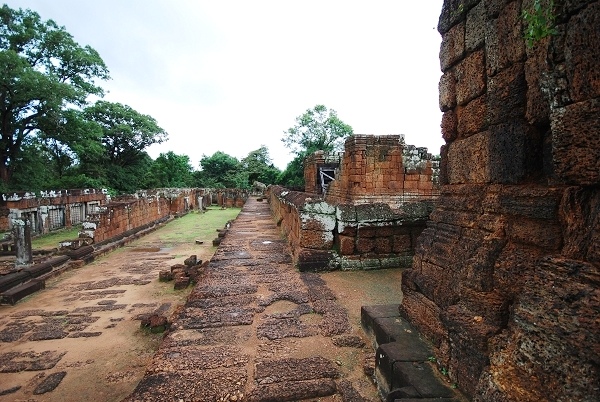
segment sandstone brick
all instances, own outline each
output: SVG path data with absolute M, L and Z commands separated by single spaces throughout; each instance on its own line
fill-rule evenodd
M 395 253 L 401 253 L 409 251 L 412 249 L 412 243 L 410 234 L 398 234 L 393 236 L 392 251 Z
M 359 237 L 356 241 L 356 251 L 361 254 L 368 253 L 374 250 L 375 244 L 375 242 L 373 238 L 369 238 Z
M 515 121 L 507 123 L 489 127 L 489 144 L 490 154 L 489 167 L 490 181 L 496 183 L 518 183 L 526 176 L 528 151 L 527 132 L 528 128 L 523 122 Z
M 467 13 L 465 31 L 465 47 L 467 52 L 471 52 L 483 46 L 485 37 L 485 23 L 486 19 L 485 10 L 485 1 L 481 1 Z
M 525 45 L 522 33 L 522 22 L 519 2 L 511 2 L 504 7 L 501 14 L 496 19 L 490 20 L 486 23 L 486 39 L 485 44 L 486 52 L 487 76 L 491 77 L 512 64 L 520 61 L 524 61 L 525 57 Z
M 525 78 L 524 67 L 523 63 L 518 63 L 501 71 L 496 75 L 488 79 L 487 106 L 487 123 L 491 125 L 505 122 L 512 119 L 523 118 L 525 114 L 525 110 L 527 89 L 527 84 Z
M 333 235 L 331 232 L 327 232 L 314 230 L 302 230 L 300 238 L 299 245 L 301 247 L 313 249 L 330 249 L 333 245 Z
M 593 99 L 588 101 L 581 102 L 554 110 L 551 116 L 554 170 L 558 176 L 570 183 L 582 185 L 600 184 L 600 100 Z
M 525 115 L 526 119 L 530 124 L 541 125 L 549 125 L 549 101 L 542 91 L 541 75 L 545 73 L 548 69 L 547 60 L 550 38 L 548 37 L 541 40 L 532 49 L 527 49 L 527 59 L 524 66 L 527 89 L 526 98 L 526 111 Z
M 354 254 L 354 237 L 348 236 L 344 236 L 340 235 L 339 237 L 338 235 L 339 241 L 339 251 L 341 255 L 350 255 Z
M 441 111 L 444 112 L 448 111 L 456 106 L 456 79 L 452 68 L 444 73 L 441 77 L 438 85 L 439 91 L 439 106 Z
M 474 5 L 478 3 L 478 0 L 448 0 L 443 2 L 443 5 L 438 24 L 438 30 L 442 35 L 449 31 L 448 30 L 459 22 L 465 19 L 465 15 Z
M 473 99 L 483 94 L 486 88 L 485 61 L 483 49 L 470 54 L 457 64 L 454 70 L 456 81 L 456 104 L 463 106 Z
M 457 107 L 456 111 L 457 119 L 457 128 L 458 138 L 465 138 L 476 133 L 483 131 L 487 128 L 486 113 L 487 109 L 486 98 L 485 96 L 481 96 L 471 101 L 465 107 Z
M 472 136 L 466 139 L 455 141 L 448 146 L 447 166 L 448 184 L 471 183 L 486 183 L 490 181 L 489 168 L 489 162 L 490 158 L 489 151 L 489 132 L 484 132 Z
M 375 244 L 374 251 L 379 254 L 387 254 L 391 252 L 392 250 L 392 243 L 390 238 L 386 237 L 378 237 L 376 238 L 375 239 Z
M 464 55 L 465 48 L 464 45 L 464 22 L 461 22 L 453 27 L 446 33 L 442 37 L 442 41 L 440 51 L 440 65 L 443 72 L 447 71 L 450 67 L 461 59 Z
M 565 40 L 565 53 L 569 55 L 565 64 L 570 96 L 574 102 L 600 97 L 600 58 L 598 55 L 598 49 L 600 49 L 600 31 L 598 28 L 600 25 L 600 3 L 592 1 L 589 5 L 568 21 L 567 32 Z

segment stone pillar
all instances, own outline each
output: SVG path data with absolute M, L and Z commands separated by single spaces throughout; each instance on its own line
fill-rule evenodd
M 16 257 L 15 266 L 26 266 L 32 263 L 31 227 L 29 220 L 25 219 L 14 219 L 12 223 L 12 231 L 16 253 Z

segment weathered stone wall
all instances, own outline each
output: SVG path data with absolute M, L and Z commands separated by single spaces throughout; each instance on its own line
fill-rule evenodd
M 334 204 L 360 204 L 383 203 L 393 206 L 399 206 L 408 201 L 437 196 L 437 186 L 434 182 L 434 169 L 438 165 L 426 148 L 418 148 L 409 145 L 405 146 L 403 136 L 395 135 L 374 136 L 370 135 L 354 135 L 347 138 L 343 155 L 334 181 L 330 183 L 326 196 L 328 202 Z
M 432 203 L 427 201 L 408 203 L 398 209 L 392 209 L 388 204 L 329 204 L 320 195 L 291 191 L 279 186 L 270 186 L 267 193 L 273 216 L 291 245 L 294 261 L 300 270 L 315 270 L 338 269 L 348 270 L 365 269 L 373 269 L 410 266 L 414 252 L 414 246 L 416 239 L 425 227 L 425 223 L 432 208 Z
M 29 219 L 32 225 L 33 234 L 44 234 L 53 230 L 81 223 L 85 220 L 86 215 L 99 206 L 107 203 L 110 199 L 105 191 L 92 189 L 77 189 L 73 190 L 44 191 L 39 194 L 23 192 L 1 195 L 0 204 L 0 231 L 9 231 L 11 227 L 11 220 L 23 217 Z
M 96 213 L 90 214 L 84 223 L 81 235 L 91 238 L 97 243 L 120 236 L 129 231 L 166 219 L 172 215 L 181 215 L 196 207 L 197 189 L 163 189 L 161 190 L 141 191 L 133 195 L 120 197 L 102 207 Z
M 230 208 L 234 207 L 241 208 L 244 204 L 249 196 L 249 191 L 240 189 L 214 189 L 213 191 L 216 195 L 217 204 L 222 207 L 226 208 Z
M 449 379 L 478 401 L 513 401 L 600 400 L 600 187 L 600 1 L 555 1 L 556 34 L 537 42 L 530 49 L 525 45 L 522 9 L 531 9 L 533 1 L 446 0 L 437 26 L 443 38 L 439 57 L 443 74 L 440 83 L 440 106 L 443 112 L 442 133 L 447 145 L 442 149 L 441 196 L 420 239 L 412 268 L 403 275 L 401 312 L 436 344 L 438 363 L 448 370 Z

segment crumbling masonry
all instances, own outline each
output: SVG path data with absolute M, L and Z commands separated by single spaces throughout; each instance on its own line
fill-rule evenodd
M 443 75 L 440 81 L 440 106 L 443 112 L 442 133 L 446 143 L 442 151 L 441 196 L 420 239 L 412 267 L 403 274 L 401 313 L 435 343 L 437 361 L 460 388 L 478 401 L 600 401 L 600 1 L 555 1 L 556 34 L 539 40 L 531 48 L 525 47 L 523 10 L 532 8 L 533 1 L 445 0 L 438 28 L 443 37 L 440 58 Z

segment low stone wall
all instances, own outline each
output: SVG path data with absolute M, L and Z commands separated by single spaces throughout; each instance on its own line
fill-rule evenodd
M 9 194 L 2 194 L 0 200 L 0 231 L 9 231 L 12 227 L 11 220 L 16 219 L 26 219 L 30 222 L 33 234 L 45 234 L 51 231 L 82 223 L 88 214 L 94 212 L 96 208 L 109 202 L 110 198 L 104 190 L 94 189 L 77 189 L 75 190 L 56 190 L 44 191 L 38 194 L 31 192 L 17 192 Z
M 425 223 L 433 207 L 431 201 L 422 201 L 407 204 L 397 209 L 392 209 L 388 204 L 330 204 L 318 195 L 288 190 L 279 186 L 270 186 L 267 192 L 272 214 L 291 245 L 294 261 L 300 270 L 319 270 L 338 269 L 347 270 L 407 267 L 411 265 L 416 239 L 425 227 Z
M 203 197 L 207 195 L 205 190 L 187 189 L 160 189 L 162 190 L 143 191 L 116 199 L 110 203 L 102 207 L 95 213 L 89 215 L 87 220 L 83 224 L 83 228 L 80 236 L 92 238 L 95 244 L 119 236 L 129 231 L 135 230 L 144 226 L 167 219 L 172 215 L 177 216 L 185 214 L 190 210 L 203 206 L 198 206 L 198 191 L 202 191 Z

